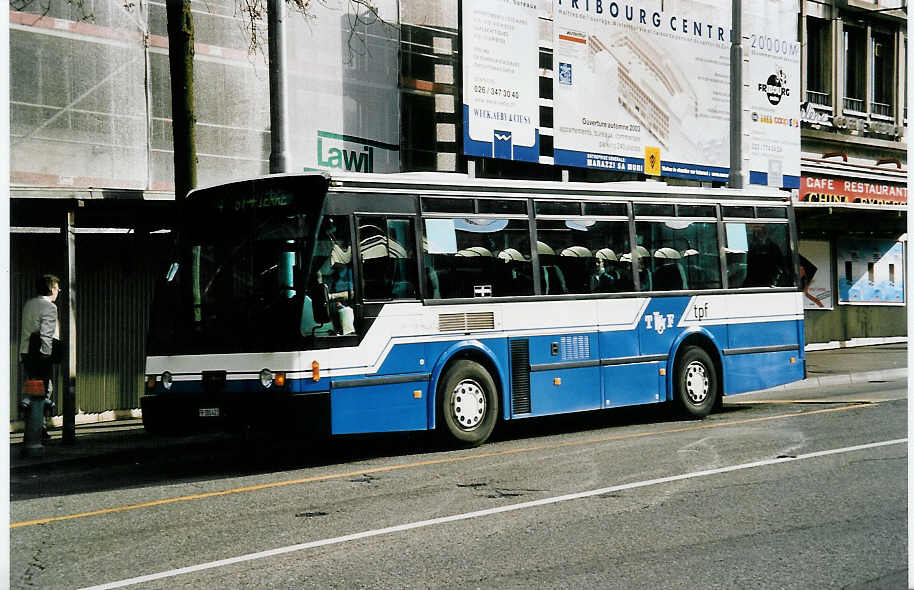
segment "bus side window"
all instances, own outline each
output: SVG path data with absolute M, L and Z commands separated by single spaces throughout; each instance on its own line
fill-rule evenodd
M 678 218 L 660 221 L 636 221 L 636 234 L 642 251 L 639 261 L 649 281 L 646 285 L 645 276 L 641 276 L 642 290 L 650 289 L 658 291 L 711 289 L 720 288 L 722 283 L 720 270 L 717 225 L 715 221 L 701 221 Z
M 619 220 L 599 220 L 570 217 L 564 220 L 550 219 L 536 219 L 538 241 L 537 248 L 540 265 L 540 279 L 542 294 L 579 294 L 633 291 L 630 269 L 627 273 L 616 252 L 629 252 L 628 222 Z
M 464 298 L 533 295 L 533 284 L 529 234 L 526 221 L 521 219 L 475 218 L 471 219 L 424 219 L 424 246 L 427 295 L 432 298 Z
M 788 287 L 794 285 L 794 276 L 789 245 L 788 225 L 784 223 L 728 223 L 726 227 L 728 260 L 728 274 L 730 274 L 730 287 Z M 736 266 L 731 271 L 731 253 L 735 262 L 739 253 L 743 253 Z
M 418 293 L 416 271 L 416 254 L 414 245 L 413 220 L 400 218 L 370 217 L 360 217 L 359 222 L 359 249 L 362 265 L 362 297 L 367 300 L 415 299 Z

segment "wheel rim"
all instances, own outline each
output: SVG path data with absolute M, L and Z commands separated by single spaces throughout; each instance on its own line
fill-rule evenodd
M 703 363 L 696 361 L 692 361 L 687 365 L 685 375 L 685 391 L 690 402 L 697 405 L 705 401 L 708 397 L 710 389 L 710 385 L 706 368 Z
M 487 406 L 485 392 L 477 381 L 470 379 L 465 379 L 457 384 L 453 390 L 451 409 L 456 423 L 461 430 L 468 431 L 476 429 L 486 416 Z

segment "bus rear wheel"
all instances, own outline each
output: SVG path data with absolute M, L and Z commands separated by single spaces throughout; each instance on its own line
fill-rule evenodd
M 438 404 L 438 430 L 446 438 L 449 443 L 465 447 L 475 447 L 485 442 L 493 432 L 497 419 L 499 406 L 495 382 L 487 370 L 480 364 L 470 360 L 458 360 L 450 367 L 439 385 L 437 394 Z
M 677 360 L 674 385 L 677 405 L 685 415 L 700 418 L 707 416 L 716 405 L 718 396 L 718 377 L 714 363 L 706 351 L 698 346 L 688 346 L 682 352 Z

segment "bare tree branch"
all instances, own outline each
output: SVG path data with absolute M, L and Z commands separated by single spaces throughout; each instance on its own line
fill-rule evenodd
M 363 37 L 357 37 L 356 28 L 361 25 L 369 26 L 379 22 L 394 27 L 394 25 L 384 20 L 381 16 L 378 8 L 373 0 L 343 0 L 347 6 L 347 15 L 350 27 L 349 36 L 347 40 L 350 63 L 354 55 L 369 55 L 367 44 Z M 248 51 L 252 54 L 263 50 L 263 40 L 265 36 L 265 22 L 267 15 L 267 0 L 238 0 L 244 28 L 248 38 Z M 285 0 L 287 7 L 305 18 L 310 20 L 315 18 L 312 8 L 315 1 L 324 6 L 331 6 L 329 0 Z M 363 47 L 361 50 L 356 49 L 355 44 L 358 40 Z
M 36 16 L 36 22 L 47 16 L 50 12 L 53 0 L 11 0 L 9 4 L 11 10 L 20 12 L 24 12 L 36 5 L 42 10 Z M 87 8 L 84 0 L 65 0 L 65 3 L 76 9 L 76 18 L 77 22 L 94 22 L 94 13 Z

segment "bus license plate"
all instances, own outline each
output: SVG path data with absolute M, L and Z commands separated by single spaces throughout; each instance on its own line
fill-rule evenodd
M 220 408 L 199 408 L 199 417 L 220 417 Z

